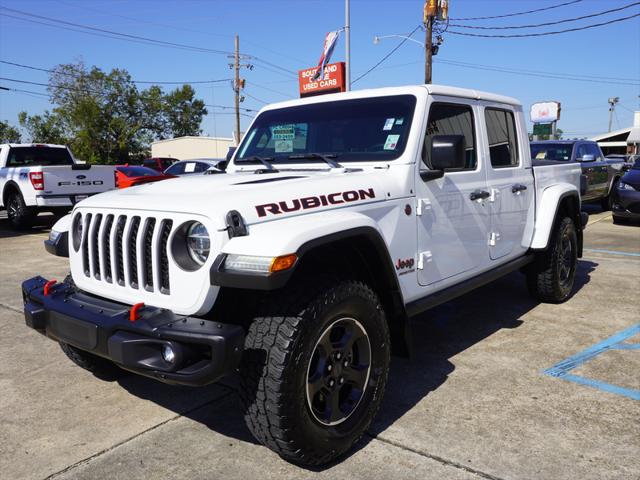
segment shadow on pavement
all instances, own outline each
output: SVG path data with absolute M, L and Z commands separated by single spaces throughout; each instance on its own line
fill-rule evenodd
M 11 224 L 4 213 L 0 218 L 0 238 L 7 238 L 44 233 L 48 233 L 58 218 L 51 214 L 44 214 L 38 215 L 35 219 L 33 227 L 25 230 L 16 230 Z
M 455 369 L 455 365 L 450 361 L 452 357 L 484 340 L 500 330 L 517 328 L 524 322 L 520 319 L 539 304 L 528 295 L 523 275 L 516 272 L 412 319 L 413 359 L 393 357 L 384 401 L 378 415 L 368 432 L 352 451 L 332 464 L 310 470 L 321 471 L 341 462 L 364 447 L 427 396 L 445 383 Z M 130 375 L 118 380 L 122 387 L 142 399 L 148 400 L 202 424 L 216 432 L 239 441 L 257 443 L 244 425 L 239 399 L 232 385 L 235 379 L 219 384 L 198 388 L 169 386 L 150 379 Z M 574 290 L 574 294 L 590 281 L 590 275 L 598 264 L 590 261 L 580 260 L 578 266 Z M 203 402 L 201 408 L 185 407 L 185 403 L 193 404 L 193 397 L 212 398 L 221 388 L 230 393 L 222 395 L 226 400 Z

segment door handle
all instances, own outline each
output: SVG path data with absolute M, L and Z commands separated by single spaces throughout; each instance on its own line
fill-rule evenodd
M 483 200 L 490 197 L 491 196 L 490 192 L 482 190 L 478 190 L 473 192 L 470 194 L 470 199 L 473 201 L 479 200 Z
M 528 189 L 526 185 L 519 184 L 515 184 L 517 185 L 513 185 L 511 191 L 515 194 Z

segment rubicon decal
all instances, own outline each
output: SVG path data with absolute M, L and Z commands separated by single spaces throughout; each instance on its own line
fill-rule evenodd
M 327 195 L 311 196 L 286 201 L 282 201 L 255 206 L 259 218 L 270 214 L 274 215 L 325 206 L 354 202 L 356 201 L 375 198 L 375 193 L 372 187 L 365 190 L 363 189 L 332 193 Z

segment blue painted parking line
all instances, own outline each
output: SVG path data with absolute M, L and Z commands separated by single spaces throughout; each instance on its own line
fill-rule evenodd
M 640 253 L 627 252 L 612 250 L 600 249 L 596 249 L 584 248 L 583 251 L 588 252 L 603 253 L 615 255 L 626 256 L 636 257 L 640 257 Z
M 570 372 L 574 369 L 603 353 L 610 350 L 640 350 L 640 344 L 624 342 L 629 338 L 640 333 L 640 323 L 639 323 L 600 342 L 562 361 L 543 372 L 544 374 L 592 387 L 608 392 L 628 397 L 636 400 L 640 400 L 640 390 L 636 390 L 617 386 L 609 383 L 572 374 Z

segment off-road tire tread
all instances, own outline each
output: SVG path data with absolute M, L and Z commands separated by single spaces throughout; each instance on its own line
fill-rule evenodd
M 557 222 L 548 248 L 545 252 L 538 253 L 536 258 L 527 273 L 527 284 L 530 294 L 535 298 L 544 303 L 561 303 L 567 299 L 571 293 L 563 296 L 557 287 L 555 269 L 558 262 L 558 255 L 560 255 L 558 237 L 565 224 L 569 223 L 575 226 L 572 219 L 567 216 Z
M 313 282 L 300 282 L 278 294 L 268 296 L 260 309 L 262 315 L 252 322 L 245 340 L 245 353 L 241 370 L 242 381 L 239 389 L 247 426 L 256 439 L 292 463 L 309 466 L 325 464 L 349 450 L 337 452 L 330 449 L 314 450 L 294 437 L 292 429 L 292 419 L 286 416 L 287 398 L 294 393 L 287 391 L 286 366 L 291 360 L 302 322 L 314 317 L 316 312 L 323 306 L 345 296 L 358 295 L 374 303 L 378 309 L 382 309 L 379 298 L 366 284 L 356 281 L 341 281 L 334 279 L 320 279 L 314 278 Z M 349 448 L 359 440 L 377 412 L 377 407 L 363 432 L 350 444 Z M 267 352 L 268 356 L 265 362 L 253 354 L 257 351 Z M 269 316 L 272 311 L 280 313 L 286 312 L 286 316 Z M 390 342 L 388 329 L 385 328 L 386 342 Z
M 63 342 L 59 342 L 61 349 L 74 364 L 92 373 L 98 377 L 107 380 L 114 379 L 126 373 L 111 361 L 76 348 Z

